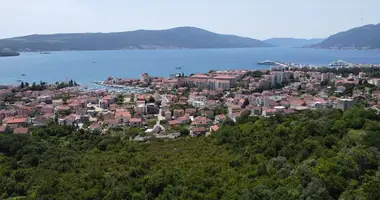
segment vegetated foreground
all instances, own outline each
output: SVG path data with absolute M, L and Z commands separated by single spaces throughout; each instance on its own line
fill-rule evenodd
M 37 128 L 32 131 L 32 136 L 22 135 L 0 135 L 0 149 L 2 154 L 0 158 L 0 199 L 16 197 L 20 199 L 180 199 L 344 199 L 380 199 L 379 146 L 380 116 L 374 111 L 355 107 L 345 112 L 338 110 L 308 111 L 297 114 L 285 116 L 278 115 L 271 118 L 239 118 L 237 125 L 228 120 L 218 132 L 209 137 L 183 138 L 173 141 L 153 141 L 149 143 L 135 143 L 118 136 L 100 136 L 82 132 L 75 132 L 63 126 L 53 125 L 43 128 Z

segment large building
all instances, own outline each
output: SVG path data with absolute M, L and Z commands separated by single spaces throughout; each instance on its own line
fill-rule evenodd
M 330 82 L 336 80 L 336 75 L 333 73 L 322 73 L 321 76 L 321 82 Z
M 236 85 L 236 77 L 232 76 L 218 76 L 214 77 L 214 78 L 207 75 L 201 74 L 196 74 L 192 76 L 187 78 L 186 77 L 185 83 L 190 87 L 202 88 L 206 88 L 210 90 L 215 90 L 219 89 L 228 90 L 235 85 Z

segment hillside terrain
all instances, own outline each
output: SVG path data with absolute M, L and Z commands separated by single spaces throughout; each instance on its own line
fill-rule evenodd
M 342 32 L 336 34 L 329 37 L 320 43 L 310 46 L 316 48 L 322 48 L 345 49 L 380 49 L 380 24 L 375 25 L 367 25 L 360 27 L 355 28 Z
M 220 130 L 208 137 L 189 138 L 185 137 L 172 141 L 152 141 L 148 143 L 133 142 L 128 139 L 134 132 L 113 130 L 113 133 L 104 136 L 92 134 L 84 130 L 76 131 L 72 128 L 52 124 L 45 127 L 35 127 L 30 135 L 0 135 L 0 199 L 87 199 L 205 199 L 251 199 L 255 200 L 270 199 L 285 199 L 289 200 L 308 199 L 380 199 L 380 149 L 380 116 L 373 110 L 356 107 L 344 112 L 337 110 L 309 111 L 287 116 L 277 115 L 271 118 L 245 117 L 238 118 L 237 124 L 226 120 Z
M 5 39 L 0 40 L 0 46 L 11 49 L 14 51 L 50 51 L 73 50 L 108 50 L 131 49 L 153 49 L 200 48 L 235 48 L 258 47 L 265 47 L 272 46 L 259 40 L 231 35 L 218 34 L 201 29 L 192 27 L 180 27 L 166 30 L 141 30 L 125 32 L 109 33 L 79 33 L 63 34 L 41 35 L 32 35 L 20 37 Z

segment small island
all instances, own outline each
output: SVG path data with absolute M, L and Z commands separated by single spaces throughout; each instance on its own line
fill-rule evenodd
M 21 54 L 17 52 L 0 52 L 0 57 L 5 57 L 18 56 Z

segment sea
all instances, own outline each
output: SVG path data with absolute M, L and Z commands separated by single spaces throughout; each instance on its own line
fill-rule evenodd
M 192 73 L 205 73 L 211 70 L 244 69 L 266 69 L 268 66 L 257 65 L 258 61 L 268 60 L 309 65 L 327 65 L 332 62 L 338 60 L 343 60 L 351 63 L 372 64 L 380 64 L 380 51 L 335 50 L 281 47 L 273 48 L 210 49 L 187 49 L 165 50 L 132 50 L 98 51 L 68 51 L 50 52 L 50 54 L 41 54 L 37 52 L 32 52 L 22 53 L 17 57 L 0 57 L 0 84 L 18 84 L 17 80 L 25 81 L 30 83 L 43 81 L 50 83 L 61 81 L 73 80 L 80 84 L 90 87 L 95 86 L 90 82 L 104 80 L 109 76 L 121 78 L 139 78 L 142 73 L 147 73 L 152 76 L 168 77 L 171 75 L 179 72 L 188 75 Z M 180 66 L 182 69 L 175 69 Z

